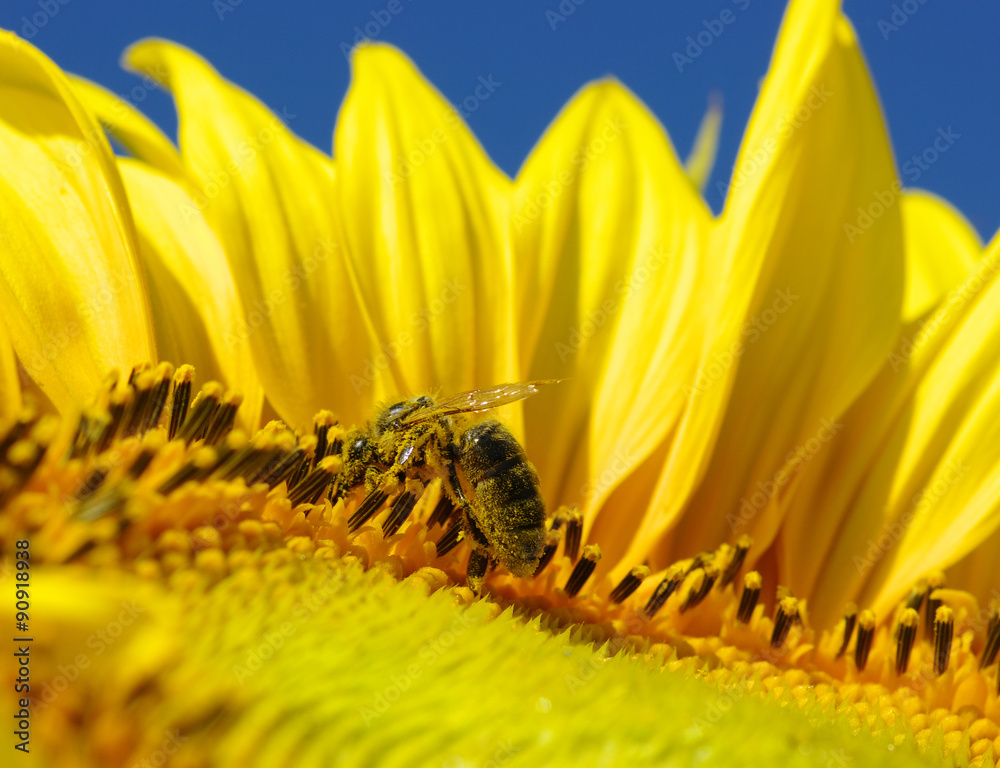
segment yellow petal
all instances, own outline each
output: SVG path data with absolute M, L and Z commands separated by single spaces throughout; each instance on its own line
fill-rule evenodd
M 100 128 L 78 103 L 64 74 L 37 50 L 8 32 L 0 32 L 0 221 L 0 230 L 8 234 L 0 244 L 0 299 L 13 346 L 24 368 L 59 410 L 91 398 L 110 368 L 128 371 L 136 363 L 153 359 L 154 350 L 144 288 L 136 266 L 133 224 L 111 150 Z
M 881 374 L 840 420 L 837 440 L 802 468 L 795 502 L 809 513 L 790 516 L 782 530 L 782 578 L 799 594 L 810 594 L 810 612 L 819 624 L 835 622 L 847 601 L 869 605 L 891 579 L 895 593 L 883 592 L 877 609 L 882 616 L 894 598 L 927 571 L 944 565 L 933 561 L 900 563 L 901 546 L 918 512 L 936 515 L 939 534 L 952 522 L 965 501 L 952 496 L 951 478 L 965 466 L 949 447 L 960 431 L 986 417 L 977 412 L 990 376 L 988 351 L 977 352 L 988 318 L 972 321 L 973 311 L 983 314 L 984 284 L 993 280 L 997 259 L 995 250 L 968 280 L 945 294 L 934 311 L 908 323 L 887 356 Z M 963 240 L 945 238 L 933 259 L 941 264 L 970 258 Z M 988 530 L 967 530 L 963 534 L 977 540 L 988 535 Z M 953 562 L 961 553 L 957 550 L 946 562 Z M 972 481 L 983 482 L 982 471 Z
M 903 251 L 897 181 L 881 113 L 853 33 L 837 2 L 797 2 L 790 4 L 771 67 L 745 137 L 714 247 L 722 250 L 731 270 L 720 275 L 719 329 L 703 360 L 685 429 L 692 435 L 674 446 L 648 520 L 639 535 L 648 541 L 679 518 L 692 470 L 703 451 L 698 442 L 717 434 L 709 465 L 673 535 L 653 545 L 654 561 L 663 565 L 675 555 L 705 550 L 745 532 L 754 536 L 758 555 L 774 538 L 791 499 L 795 470 L 836 436 L 836 421 L 877 372 L 898 329 L 903 279 Z M 732 385 L 721 427 L 712 424 L 718 400 Z M 794 508 L 792 514 L 810 515 L 810 510 Z
M 974 230 L 959 212 L 942 199 L 922 191 L 908 191 L 901 198 L 906 247 L 906 289 L 903 310 L 903 321 L 915 320 L 934 307 L 947 292 L 963 282 L 972 271 L 982 251 L 982 246 Z
M 699 312 L 705 284 L 698 281 L 710 216 L 680 164 L 662 128 L 637 99 L 615 82 L 589 85 L 571 101 L 536 148 L 516 181 L 512 218 L 515 242 L 522 364 L 528 378 L 565 378 L 526 403 L 527 448 L 541 475 L 544 495 L 552 503 L 582 503 L 590 523 L 610 493 L 673 431 L 686 403 L 683 385 L 694 376 L 705 323 Z M 607 508 L 598 523 L 597 537 L 607 552 L 621 551 L 633 532 L 629 519 L 642 513 L 641 505 Z
M 184 47 L 152 39 L 135 45 L 125 54 L 130 65 L 159 80 L 174 93 L 178 108 L 181 155 L 192 183 L 193 214 L 200 210 L 219 238 L 229 262 L 244 311 L 238 334 L 248 338 L 266 395 L 279 414 L 294 427 L 309 428 L 313 414 L 322 407 L 331 407 L 347 422 L 360 422 L 369 412 L 371 399 L 352 382 L 352 376 L 360 376 L 369 357 L 362 312 L 351 289 L 352 281 L 342 243 L 336 205 L 336 186 L 332 161 L 295 137 L 277 117 L 252 97 L 221 78 L 208 64 Z
M 131 206 L 135 214 L 143 266 L 147 269 L 151 304 L 160 355 L 165 359 L 194 365 L 201 381 L 219 380 L 245 395 L 239 418 L 247 429 L 257 428 L 264 394 L 253 365 L 248 339 L 240 335 L 243 312 L 226 259 L 218 240 L 199 212 L 194 212 L 191 200 L 182 188 L 165 176 L 136 161 L 122 158 L 119 163 Z
M 695 142 L 689 155 L 685 161 L 685 170 L 697 188 L 703 191 L 708 182 L 715 164 L 717 153 L 719 135 L 721 130 L 723 114 L 721 95 L 711 94 L 709 101 L 709 106 L 699 127 Z
M 905 416 L 888 436 L 890 444 L 899 446 L 884 508 L 884 520 L 901 523 L 877 559 L 861 599 L 873 601 L 876 610 L 885 610 L 908 589 L 915 575 L 951 566 L 994 533 L 1000 525 L 1000 454 L 984 448 L 1000 441 L 1000 302 L 1000 240 L 994 239 L 974 275 L 947 296 L 922 330 L 927 334 L 945 338 L 939 345 L 915 343 L 910 351 L 919 377 Z M 918 366 L 928 357 L 924 371 Z M 985 587 L 982 578 L 975 588 Z
M 83 78 L 71 76 L 70 80 L 75 94 L 87 109 L 100 121 L 101 125 L 135 157 L 155 167 L 165 174 L 177 179 L 185 179 L 186 171 L 176 148 L 157 126 L 128 102 L 104 88 Z M 155 81 L 147 77 L 147 86 Z
M 16 359 L 6 326 L 0 319 L 0 422 L 16 416 L 20 410 L 22 405 L 21 389 Z
M 354 51 L 352 82 L 340 113 L 335 134 L 335 152 L 344 225 L 361 292 L 380 345 L 372 364 L 363 374 L 363 383 L 376 386 L 378 394 L 406 394 L 434 387 L 448 393 L 510 381 L 518 377 L 512 334 L 510 256 L 506 233 L 508 182 L 489 161 L 453 107 L 423 79 L 412 63 L 396 50 L 382 45 L 364 45 Z M 484 77 L 469 83 L 487 97 L 499 84 Z

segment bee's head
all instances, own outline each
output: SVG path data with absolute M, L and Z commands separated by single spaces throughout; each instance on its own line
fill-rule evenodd
M 375 432 L 379 434 L 387 430 L 397 429 L 404 418 L 417 411 L 432 406 L 434 402 L 430 396 L 422 396 L 397 402 L 385 408 L 377 417 L 375 421 Z

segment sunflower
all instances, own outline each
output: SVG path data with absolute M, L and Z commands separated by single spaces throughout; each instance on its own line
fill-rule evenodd
M 720 114 L 713 108 L 685 168 L 655 118 L 619 83 L 587 85 L 554 121 L 513 181 L 495 169 L 454 110 L 394 48 L 369 44 L 354 51 L 352 83 L 337 120 L 332 159 L 294 137 L 287 123 L 179 45 L 148 39 L 127 51 L 127 64 L 174 94 L 179 114 L 179 149 L 126 101 L 64 72 L 12 33 L 0 36 L 0 221 L 1 534 L 8 596 L 1 609 L 15 637 L 4 684 L 15 693 L 13 747 L 51 765 L 414 765 L 768 763 L 823 765 L 909 761 L 991 765 L 1000 746 L 1000 615 L 990 565 L 999 544 L 1000 464 L 989 449 L 997 440 L 1000 245 L 982 247 L 964 219 L 943 200 L 901 187 L 869 73 L 839 3 L 792 0 L 719 216 L 713 217 L 698 192 L 708 175 Z M 430 391 L 444 395 L 539 379 L 560 381 L 495 411 L 534 463 L 551 514 L 527 578 L 494 569 L 479 596 L 465 584 L 470 549 L 443 478 L 423 475 L 387 489 L 347 481 L 350 439 L 386 404 Z

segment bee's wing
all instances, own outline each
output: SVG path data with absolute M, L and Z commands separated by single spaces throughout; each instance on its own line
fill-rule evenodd
M 423 422 L 442 416 L 460 413 L 468 413 L 486 410 L 527 398 L 537 392 L 541 386 L 557 383 L 562 379 L 554 379 L 502 384 L 494 387 L 469 391 L 441 400 L 431 407 L 417 411 L 404 418 L 402 423 L 408 425 Z

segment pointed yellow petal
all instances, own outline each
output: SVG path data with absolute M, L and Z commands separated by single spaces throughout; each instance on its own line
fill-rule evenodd
M 697 279 L 711 216 L 681 166 L 662 128 L 637 99 L 615 82 L 589 85 L 570 102 L 534 151 L 516 181 L 513 214 L 523 365 L 528 378 L 567 378 L 526 403 L 527 448 L 542 477 L 543 491 L 550 503 L 581 503 L 590 523 L 608 496 L 664 439 L 675 426 L 686 402 L 683 385 L 693 378 L 706 325 L 699 312 L 705 284 Z M 597 524 L 602 548 L 620 553 L 631 534 L 630 518 L 641 514 L 643 506 L 605 510 Z
M 192 182 L 193 214 L 200 210 L 219 238 L 227 256 L 244 311 L 238 334 L 249 339 L 266 395 L 282 418 L 298 428 L 309 428 L 313 414 L 322 407 L 334 408 L 346 423 L 360 422 L 370 411 L 371 396 L 351 379 L 362 375 L 369 357 L 362 312 L 356 301 L 342 243 L 336 205 L 336 186 L 332 161 L 295 137 L 279 119 L 251 96 L 225 81 L 204 61 L 186 49 L 167 42 L 151 40 L 134 45 L 125 55 L 130 65 L 159 80 L 172 91 L 177 103 L 182 158 Z
M 985 448 L 1000 441 L 1000 330 L 1000 240 L 993 240 L 976 272 L 962 285 L 948 295 L 923 329 L 926 334 L 945 337 L 937 349 L 925 342 L 912 347 L 913 367 L 920 372 L 905 420 L 901 420 L 887 439 L 899 447 L 885 504 L 885 519 L 902 524 L 900 530 L 876 562 L 862 598 L 872 600 L 877 610 L 885 610 L 908 589 L 913 579 L 928 571 L 946 568 L 965 556 L 1000 527 L 1000 454 Z M 926 347 L 936 352 L 921 372 L 919 366 Z
M 1000 318 L 986 306 L 998 290 L 992 285 L 999 260 L 996 245 L 966 282 L 948 292 L 932 313 L 905 326 L 876 380 L 841 419 L 836 443 L 804 466 L 795 503 L 809 513 L 789 516 L 781 532 L 783 579 L 799 594 L 810 594 L 810 611 L 817 622 L 835 623 L 847 601 L 869 604 L 877 598 L 882 613 L 924 572 L 948 565 L 990 533 L 989 527 L 972 526 L 952 533 L 966 539 L 959 547 L 954 540 L 945 543 L 945 530 L 956 525 L 972 491 L 953 491 L 954 482 L 969 469 L 954 447 L 965 430 L 978 439 L 992 417 L 982 407 L 998 371 L 990 351 L 995 332 L 987 329 Z M 918 516 L 931 528 L 931 537 L 942 535 L 940 559 L 902 561 L 904 542 L 912 542 Z M 991 469 L 987 464 L 965 478 L 974 485 L 987 483 Z M 953 239 L 955 262 L 965 258 L 965 243 Z M 940 262 L 948 261 L 950 253 L 944 249 L 934 257 Z M 957 583 L 987 591 L 981 578 L 979 584 Z
M 194 365 L 201 381 L 218 380 L 239 391 L 245 396 L 239 417 L 245 428 L 256 429 L 264 396 L 251 357 L 249 341 L 240 333 L 243 312 L 226 259 L 218 240 L 199 212 L 190 213 L 194 205 L 183 189 L 165 176 L 136 161 L 121 159 L 119 163 L 136 223 L 143 266 L 148 270 L 148 284 L 159 353 L 165 359 Z
M 709 101 L 709 105 L 700 125 L 691 151 L 685 162 L 685 170 L 697 188 L 703 191 L 708 182 L 715 164 L 717 153 L 719 135 L 721 130 L 723 112 L 721 95 L 711 94 Z
M 896 510 L 884 508 L 904 436 L 898 426 L 908 423 L 910 400 L 917 382 L 944 342 L 958 318 L 955 304 L 947 312 L 928 318 L 927 301 L 940 302 L 946 292 L 960 286 L 971 264 L 977 263 L 980 253 L 975 235 L 965 221 L 944 202 L 921 192 L 906 192 L 901 199 L 906 241 L 907 281 L 906 305 L 912 314 L 874 382 L 838 422 L 836 441 L 810 459 L 798 475 L 794 504 L 808 513 L 788 516 L 782 529 L 782 578 L 799 594 L 810 594 L 810 611 L 817 621 L 834 624 L 847 602 L 859 599 L 863 585 L 887 548 L 872 544 L 880 539 L 892 545 L 901 533 Z M 915 355 L 914 340 L 920 340 Z
M 359 287 L 380 345 L 373 364 L 363 373 L 363 383 L 376 385 L 379 395 L 438 388 L 447 393 L 509 381 L 518 378 L 511 328 L 510 259 L 505 226 L 509 181 L 494 168 L 454 109 L 423 78 L 410 61 L 392 47 L 367 44 L 354 51 L 352 82 L 339 116 L 335 134 L 335 155 L 339 176 L 339 199 L 351 255 L 356 267 Z M 469 84 L 486 95 L 500 84 L 484 77 Z
M 742 533 L 752 534 L 758 556 L 774 538 L 789 502 L 795 470 L 833 438 L 837 419 L 876 374 L 897 331 L 902 296 L 903 270 L 902 231 L 892 157 L 879 107 L 852 30 L 835 2 L 794 1 L 788 9 L 774 58 L 746 134 L 715 245 L 732 269 L 720 275 L 719 330 L 704 356 L 681 439 L 674 445 L 647 522 L 636 537 L 652 546 L 655 564 L 667 563 L 676 554 L 711 548 Z M 677 517 L 706 440 L 717 434 L 711 460 L 672 537 L 654 543 Z M 714 421 L 719 401 L 732 385 L 721 427 Z
M 906 287 L 902 318 L 907 322 L 917 319 L 935 306 L 946 292 L 961 284 L 973 270 L 982 252 L 982 246 L 974 230 L 961 214 L 941 198 L 921 191 L 907 191 L 901 199 L 907 258 Z
M 176 148 L 157 126 L 128 102 L 103 87 L 83 78 L 70 76 L 74 92 L 86 108 L 99 120 L 101 125 L 135 157 L 155 167 L 168 176 L 178 179 L 185 179 L 186 171 Z M 147 77 L 149 83 L 156 82 Z
M 100 128 L 77 101 L 66 78 L 50 60 L 12 34 L 0 31 L 0 220 L 0 230 L 8 234 L 0 243 L 0 301 L 12 342 L 23 367 L 60 410 L 93 397 L 110 368 L 128 371 L 135 363 L 153 359 L 155 353 L 143 284 L 136 267 L 133 225 L 111 150 Z

